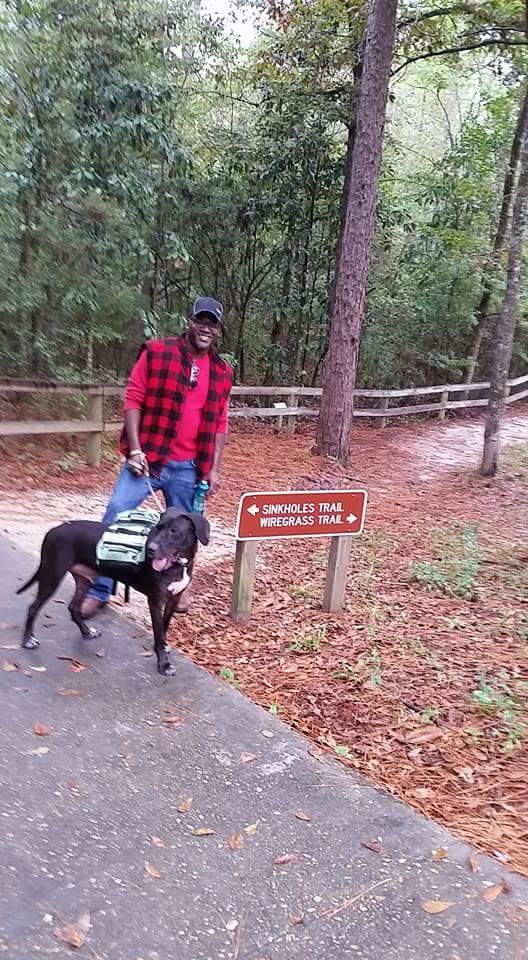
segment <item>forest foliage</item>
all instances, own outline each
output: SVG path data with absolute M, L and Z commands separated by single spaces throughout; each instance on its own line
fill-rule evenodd
M 258 0 L 259 24 L 252 44 L 242 45 L 195 0 L 17 0 L 0 4 L 0 376 L 106 380 L 124 377 L 143 338 L 180 331 L 194 296 L 211 293 L 225 303 L 227 319 L 223 350 L 233 358 L 240 382 L 319 384 L 323 370 L 347 164 L 347 144 L 352 140 L 365 11 L 362 0 Z M 491 284 L 488 312 L 491 322 L 504 290 L 506 255 L 490 259 L 500 214 L 514 133 L 525 90 L 526 42 L 523 1 L 519 0 L 461 3 L 401 2 L 357 385 L 395 387 L 459 381 L 463 377 L 474 339 L 484 283 Z M 528 280 L 523 280 L 511 375 L 526 372 L 528 352 Z M 489 371 L 488 333 L 485 329 L 475 375 L 484 379 Z

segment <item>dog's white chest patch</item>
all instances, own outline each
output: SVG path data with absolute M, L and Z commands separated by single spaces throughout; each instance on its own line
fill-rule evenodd
M 190 581 L 189 575 L 185 569 L 183 575 L 181 579 L 170 583 L 167 585 L 167 589 L 171 594 L 176 595 L 182 592 L 189 585 Z

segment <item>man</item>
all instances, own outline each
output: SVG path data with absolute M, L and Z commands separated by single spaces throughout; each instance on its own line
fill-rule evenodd
M 204 478 L 209 484 L 209 494 L 214 496 L 219 486 L 219 471 L 227 433 L 228 400 L 232 384 L 232 370 L 218 355 L 215 348 L 223 323 L 223 305 L 213 298 L 200 297 L 194 303 L 185 333 L 178 338 L 149 341 L 143 344 L 127 384 L 125 400 L 125 424 L 119 448 L 126 458 L 102 521 L 112 523 L 120 512 L 136 508 L 150 493 L 149 482 L 155 491 L 162 490 L 167 505 L 191 512 L 197 480 Z M 109 599 L 113 581 L 101 577 L 91 589 L 82 606 L 82 616 L 92 617 Z M 185 590 L 179 597 L 178 611 L 184 612 L 189 608 Z

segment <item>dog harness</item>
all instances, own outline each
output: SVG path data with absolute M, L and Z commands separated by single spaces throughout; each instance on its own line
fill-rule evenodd
M 107 568 L 109 563 L 124 564 L 138 567 L 145 561 L 147 539 L 151 531 L 159 522 L 161 514 L 154 510 L 143 508 L 120 513 L 115 521 L 105 531 L 96 546 L 96 560 L 99 565 L 104 563 Z

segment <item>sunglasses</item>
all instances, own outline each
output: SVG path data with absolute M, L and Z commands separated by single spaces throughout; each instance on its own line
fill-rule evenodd
M 221 326 L 220 322 L 214 318 L 208 315 L 199 315 L 192 318 L 192 323 L 200 327 L 204 328 L 208 328 L 216 332 L 220 330 Z
M 189 386 L 192 390 L 197 387 L 200 371 L 200 367 L 192 361 L 191 368 L 189 378 Z

